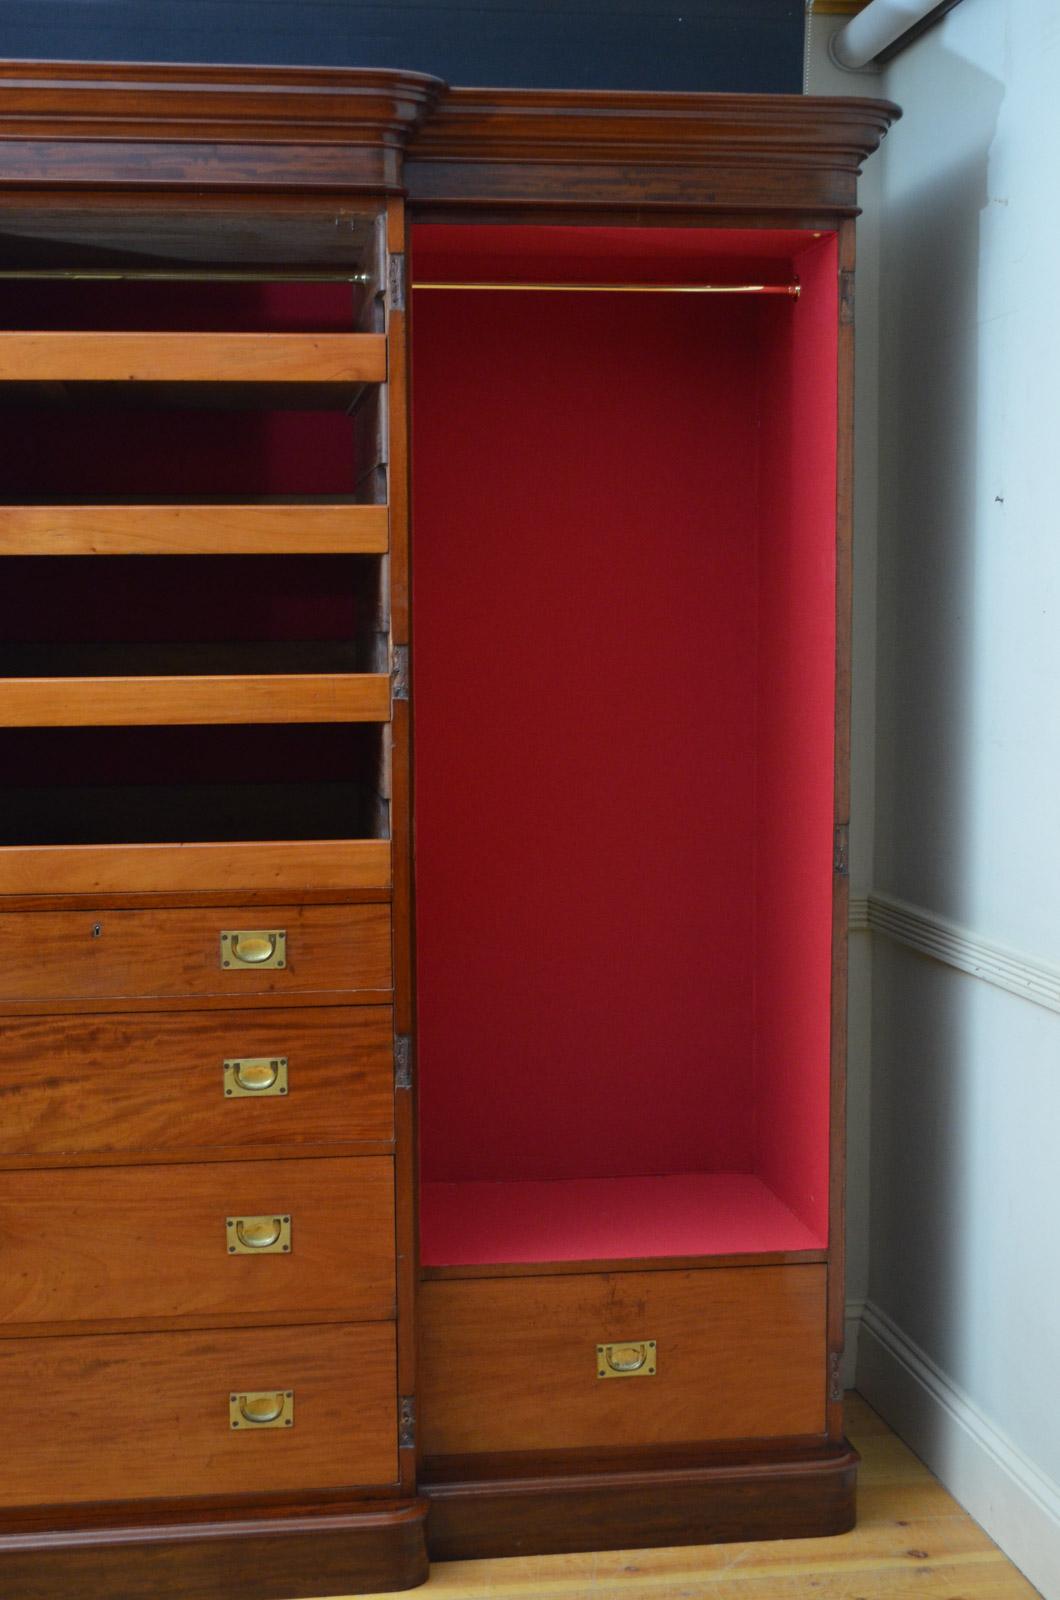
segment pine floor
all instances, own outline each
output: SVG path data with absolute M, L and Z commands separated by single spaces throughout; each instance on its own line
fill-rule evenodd
M 902 1442 L 858 1395 L 849 1395 L 847 1419 L 849 1435 L 861 1454 L 858 1526 L 852 1533 L 836 1538 L 437 1564 L 426 1587 L 415 1592 L 436 1600 L 662 1600 L 1037 1600 L 1038 1593 Z

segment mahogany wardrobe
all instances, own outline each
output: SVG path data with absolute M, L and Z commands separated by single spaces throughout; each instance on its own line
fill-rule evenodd
M 871 99 L 465 90 L 402 72 L 8 62 L 0 70 L 0 1389 L 0 1590 L 7 1599 L 266 1600 L 414 1587 L 436 1559 L 832 1533 L 852 1525 L 856 1462 L 842 1423 L 844 1095 L 854 225 L 857 174 L 897 111 Z

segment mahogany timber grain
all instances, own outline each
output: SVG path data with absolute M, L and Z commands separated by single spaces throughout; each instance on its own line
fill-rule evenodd
M 389 889 L 391 878 L 391 846 L 389 840 L 290 841 L 166 844 L 0 847 L 0 895 L 117 895 L 124 900 L 139 893 L 212 893 L 340 891 Z
M 341 197 L 402 191 L 402 150 L 410 128 L 427 112 L 445 85 L 425 74 L 386 70 L 80 62 L 70 63 L 15 61 L 0 64 L 0 183 L 28 187 L 58 183 L 69 189 L 129 188 L 147 190 L 146 204 L 157 203 L 157 191 L 186 185 L 212 199 L 211 190 L 256 189 L 298 198 L 313 190 L 336 191 Z M 239 210 L 239 194 L 218 194 L 231 213 Z
M 416 1135 L 415 1005 L 412 774 L 410 702 L 395 698 L 390 729 L 390 815 L 395 867 L 393 887 L 395 1034 L 402 1037 L 409 1064 L 408 1083 L 395 1094 L 396 1249 L 398 1278 L 398 1357 L 399 1393 L 414 1397 L 417 1393 L 417 1360 L 418 1169 Z M 407 648 L 409 640 L 410 483 L 407 306 L 387 294 L 388 371 L 390 376 L 386 394 L 389 452 L 387 496 L 390 509 L 391 551 L 389 564 L 391 645 Z M 400 268 L 407 275 L 407 241 L 403 202 L 387 201 L 386 234 L 388 258 L 395 266 L 388 279 L 398 279 Z M 403 1486 L 411 1492 L 416 1482 L 418 1452 L 415 1443 L 405 1443 L 399 1453 Z
M 583 1448 L 606 1441 L 613 1446 L 816 1433 L 824 1430 L 825 1267 L 809 1265 L 607 1275 L 427 1281 L 421 1285 L 419 1368 L 423 1449 L 428 1456 Z M 657 1376 L 604 1381 L 597 1378 L 597 1343 L 656 1340 Z
M 116 1155 L 144 1162 L 212 1149 L 217 1157 L 301 1155 L 341 1143 L 393 1139 L 393 1074 L 392 1013 L 390 1007 L 324 1007 L 312 1009 L 14 1019 L 0 1028 L 0 1167 L 15 1156 L 27 1164 L 36 1156 L 73 1165 L 87 1158 Z M 289 1091 L 286 1095 L 225 1097 L 224 1061 L 228 1059 L 286 1056 Z
M 212 996 L 254 998 L 294 995 L 301 991 L 333 990 L 342 994 L 389 989 L 391 982 L 390 910 L 385 904 L 339 906 L 217 907 L 207 910 L 115 911 L 93 916 L 83 912 L 0 913 L 0 1001 L 175 997 L 185 1001 Z M 286 930 L 286 967 L 222 969 L 219 938 L 222 930 Z
M 532 1474 L 532 1457 L 526 1459 L 527 1475 L 436 1482 L 427 1477 L 420 1487 L 430 1502 L 429 1547 L 432 1560 L 446 1561 L 582 1551 L 824 1536 L 846 1532 L 854 1525 L 857 1455 L 846 1442 L 787 1457 L 781 1447 L 774 1458 L 733 1456 L 731 1462 L 661 1467 L 654 1459 L 630 1460 L 623 1470 Z
M 309 1580 L 317 1597 L 406 1590 L 426 1582 L 428 1567 L 425 1537 L 427 1506 L 423 1500 L 395 1504 L 374 1500 L 366 1502 L 220 1517 L 216 1512 L 154 1519 L 100 1529 L 86 1520 L 68 1531 L 0 1535 L 0 1590 L 7 1600 L 50 1600 L 78 1596 L 120 1596 L 122 1600 L 228 1600 L 245 1595 L 258 1600 L 288 1600 L 303 1593 Z
M 0 1340 L 0 1392 L 4 1395 L 5 1447 L 0 1456 L 0 1502 L 11 1507 L 246 1492 L 256 1487 L 269 1492 L 389 1483 L 397 1477 L 394 1325 L 371 1324 Z M 231 1429 L 227 1410 L 231 1392 L 274 1390 L 294 1392 L 294 1427 L 250 1433 Z
M 420 1275 L 423 1280 L 438 1280 L 527 1277 L 688 1270 L 714 1270 L 727 1267 L 826 1264 L 829 1252 L 825 1249 L 806 1250 L 746 1252 L 705 1256 L 614 1257 L 597 1259 L 465 1264 L 448 1266 L 420 1265 Z
M 350 333 L 299 333 L 73 332 L 48 330 L 25 332 L 0 331 L 0 382 L 42 382 L 313 383 L 379 383 L 386 379 L 386 343 L 379 335 Z
M 450 88 L 409 143 L 405 165 L 410 205 L 416 218 L 449 216 L 448 208 L 477 207 L 476 220 L 493 220 L 488 207 L 520 207 L 523 221 L 536 220 L 526 208 L 535 207 L 550 220 L 579 221 L 608 209 L 635 208 L 641 224 L 652 209 L 712 220 L 722 215 L 737 226 L 797 217 L 803 226 L 856 214 L 856 183 L 862 161 L 874 150 L 900 111 L 887 101 L 780 95 L 663 94 L 617 91 Z
M 340 1160 L 282 1160 L 155 1167 L 133 1166 L 0 1173 L 0 1234 L 4 1238 L 5 1290 L 0 1306 L 0 1331 L 63 1331 L 64 1322 L 88 1331 L 93 1323 L 164 1321 L 171 1328 L 248 1326 L 283 1314 L 304 1321 L 378 1321 L 394 1317 L 393 1168 L 390 1157 L 359 1157 Z M 232 1255 L 235 1233 L 225 1219 L 266 1215 L 290 1218 L 292 1246 L 287 1254 Z
M 0 506 L 0 555 L 58 555 L 329 554 L 384 554 L 388 547 L 388 519 L 386 506 L 333 504 L 229 505 L 187 505 L 27 506 Z
M 833 1442 L 842 1439 L 844 1426 L 841 1366 L 846 1334 L 846 1298 L 845 1281 L 846 1235 L 845 1216 L 847 1160 L 846 1137 L 847 1117 L 849 857 L 853 598 L 854 299 L 855 225 L 850 220 L 839 227 L 838 238 L 836 528 L 835 747 L 833 817 L 835 836 L 832 888 L 829 1103 L 830 1146 L 828 1324 L 828 1433 Z
M 33 727 L 299 723 L 386 722 L 390 715 L 390 680 L 385 674 L 347 673 L 250 674 L 169 676 L 0 678 L 0 727 Z

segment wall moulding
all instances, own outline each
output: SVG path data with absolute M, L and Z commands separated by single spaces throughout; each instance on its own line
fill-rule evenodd
M 980 935 L 930 910 L 875 890 L 865 896 L 851 896 L 849 925 L 851 933 L 868 931 L 880 934 L 936 960 L 1060 1014 L 1060 965 L 1047 962 Z

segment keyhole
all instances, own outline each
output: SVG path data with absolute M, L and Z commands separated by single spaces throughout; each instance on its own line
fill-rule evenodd
M 97 938 L 101 936 L 102 932 L 102 923 L 97 922 L 92 925 L 92 937 Z

